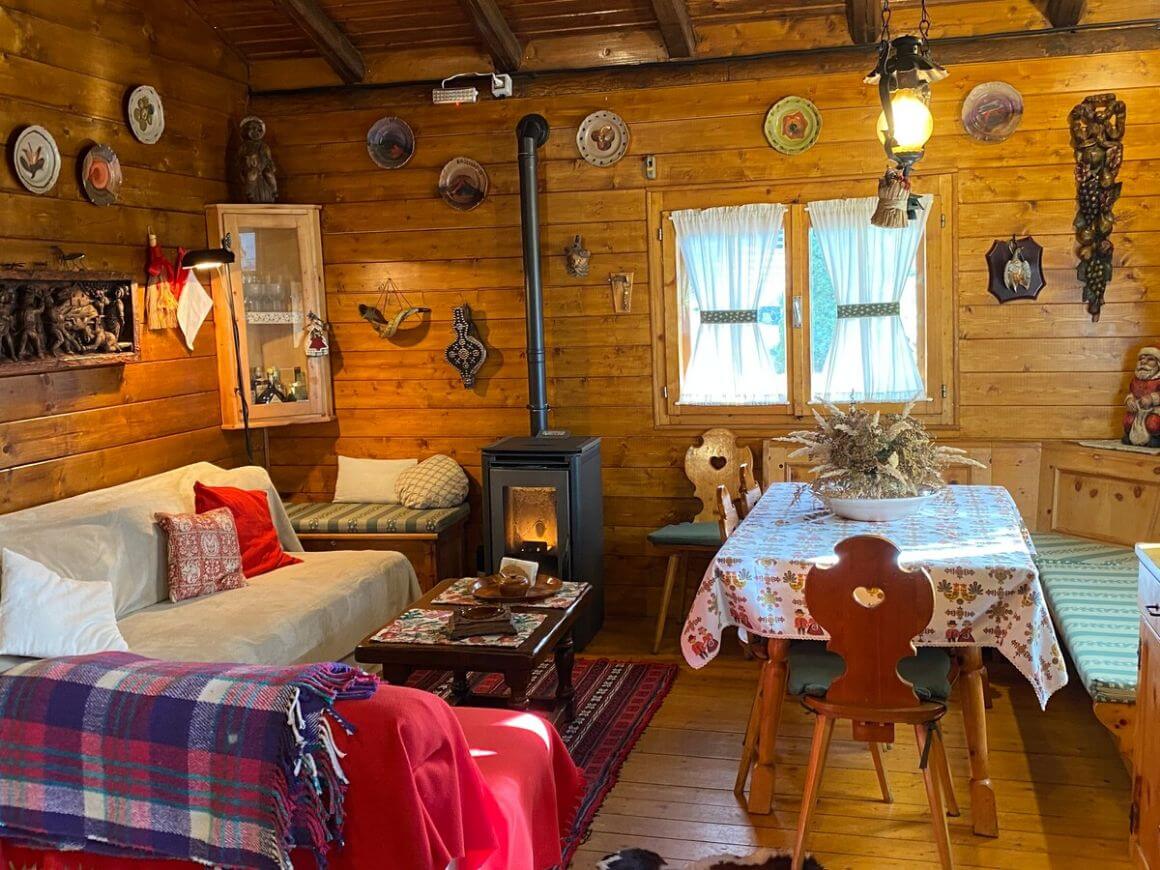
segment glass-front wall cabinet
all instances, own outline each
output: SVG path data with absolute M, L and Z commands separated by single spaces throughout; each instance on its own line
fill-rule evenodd
M 252 428 L 334 419 L 330 357 L 321 353 L 323 342 L 309 334 L 309 313 L 326 320 L 319 214 L 318 206 L 289 205 L 213 205 L 206 211 L 211 242 L 229 234 L 236 260 L 229 268 L 228 282 L 224 274 L 215 282 L 215 312 L 224 428 L 241 428 L 242 412 L 236 361 L 240 358 L 244 393 Z

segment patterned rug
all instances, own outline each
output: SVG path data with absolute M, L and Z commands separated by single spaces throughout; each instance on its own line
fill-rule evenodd
M 586 790 L 571 829 L 563 840 L 564 867 L 583 840 L 599 807 L 615 783 L 621 766 L 667 694 L 678 670 L 676 665 L 637 663 L 604 659 L 577 658 L 573 674 L 577 715 L 574 721 L 561 727 L 561 736 L 574 761 L 585 773 Z M 414 674 L 408 684 L 447 697 L 452 693 L 450 672 L 425 671 Z M 553 697 L 556 686 L 555 674 L 550 662 L 535 671 L 529 693 L 534 697 Z M 471 674 L 469 681 L 474 691 L 484 694 L 502 694 L 505 690 L 499 675 Z

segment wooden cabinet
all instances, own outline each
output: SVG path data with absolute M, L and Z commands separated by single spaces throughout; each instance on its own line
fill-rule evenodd
M 1160 565 L 1160 546 L 1139 545 L 1136 549 L 1140 559 L 1139 588 L 1141 619 L 1140 667 L 1136 714 L 1137 728 L 1134 764 L 1131 840 L 1132 855 L 1138 866 L 1152 870 L 1160 870 Z
M 244 425 L 239 387 L 239 360 L 250 426 L 256 428 L 332 420 L 334 416 L 330 356 L 308 354 L 307 316 L 311 311 L 326 321 L 326 300 L 323 276 L 319 206 L 302 205 L 263 205 L 222 204 L 207 207 L 207 224 L 210 241 L 229 236 L 237 260 L 215 282 L 214 297 L 223 428 L 237 429 Z

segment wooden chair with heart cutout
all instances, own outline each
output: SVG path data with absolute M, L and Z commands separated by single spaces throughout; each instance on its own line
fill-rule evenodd
M 896 724 L 913 726 L 920 751 L 920 760 L 941 868 L 953 867 L 946 814 L 948 801 L 956 813 L 948 764 L 938 723 L 945 713 L 950 688 L 951 660 L 944 650 L 928 647 L 917 649 L 912 641 L 931 623 L 935 599 L 932 581 L 924 570 L 904 571 L 898 565 L 899 549 L 882 537 L 864 535 L 848 538 L 835 546 L 839 561 L 832 568 L 812 567 L 807 576 L 804 593 L 809 614 L 830 635 L 824 651 L 813 645 L 789 652 L 790 687 L 799 685 L 803 703 L 816 717 L 794 853 L 793 870 L 800 870 L 835 722 L 839 719 L 851 719 L 854 740 L 873 744 L 893 743 Z
M 741 463 L 739 467 L 740 477 L 740 495 L 738 501 L 738 508 L 742 519 L 748 516 L 756 506 L 764 492 L 756 480 L 751 463 Z
M 673 590 L 679 577 L 683 588 L 689 556 L 713 557 L 726 536 L 721 522 L 724 518 L 718 497 L 718 487 L 723 486 L 731 493 L 737 485 L 741 464 L 748 463 L 752 468 L 753 458 L 751 447 L 738 447 L 734 434 L 729 429 L 717 428 L 706 431 L 701 437 L 701 444 L 687 448 L 684 466 L 686 475 L 694 487 L 694 496 L 701 501 L 701 508 L 692 521 L 667 525 L 650 533 L 648 537 L 653 552 L 669 557 L 654 636 L 653 653 L 659 651 Z M 687 608 L 682 596 L 682 613 Z

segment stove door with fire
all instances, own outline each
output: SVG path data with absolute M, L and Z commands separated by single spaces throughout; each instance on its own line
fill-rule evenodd
M 493 569 L 497 569 L 503 555 L 539 563 L 541 572 L 560 578 L 570 578 L 572 574 L 569 543 L 570 517 L 569 477 L 566 469 L 527 469 L 493 468 L 491 472 L 489 500 L 492 510 L 502 513 L 490 522 L 490 552 Z

